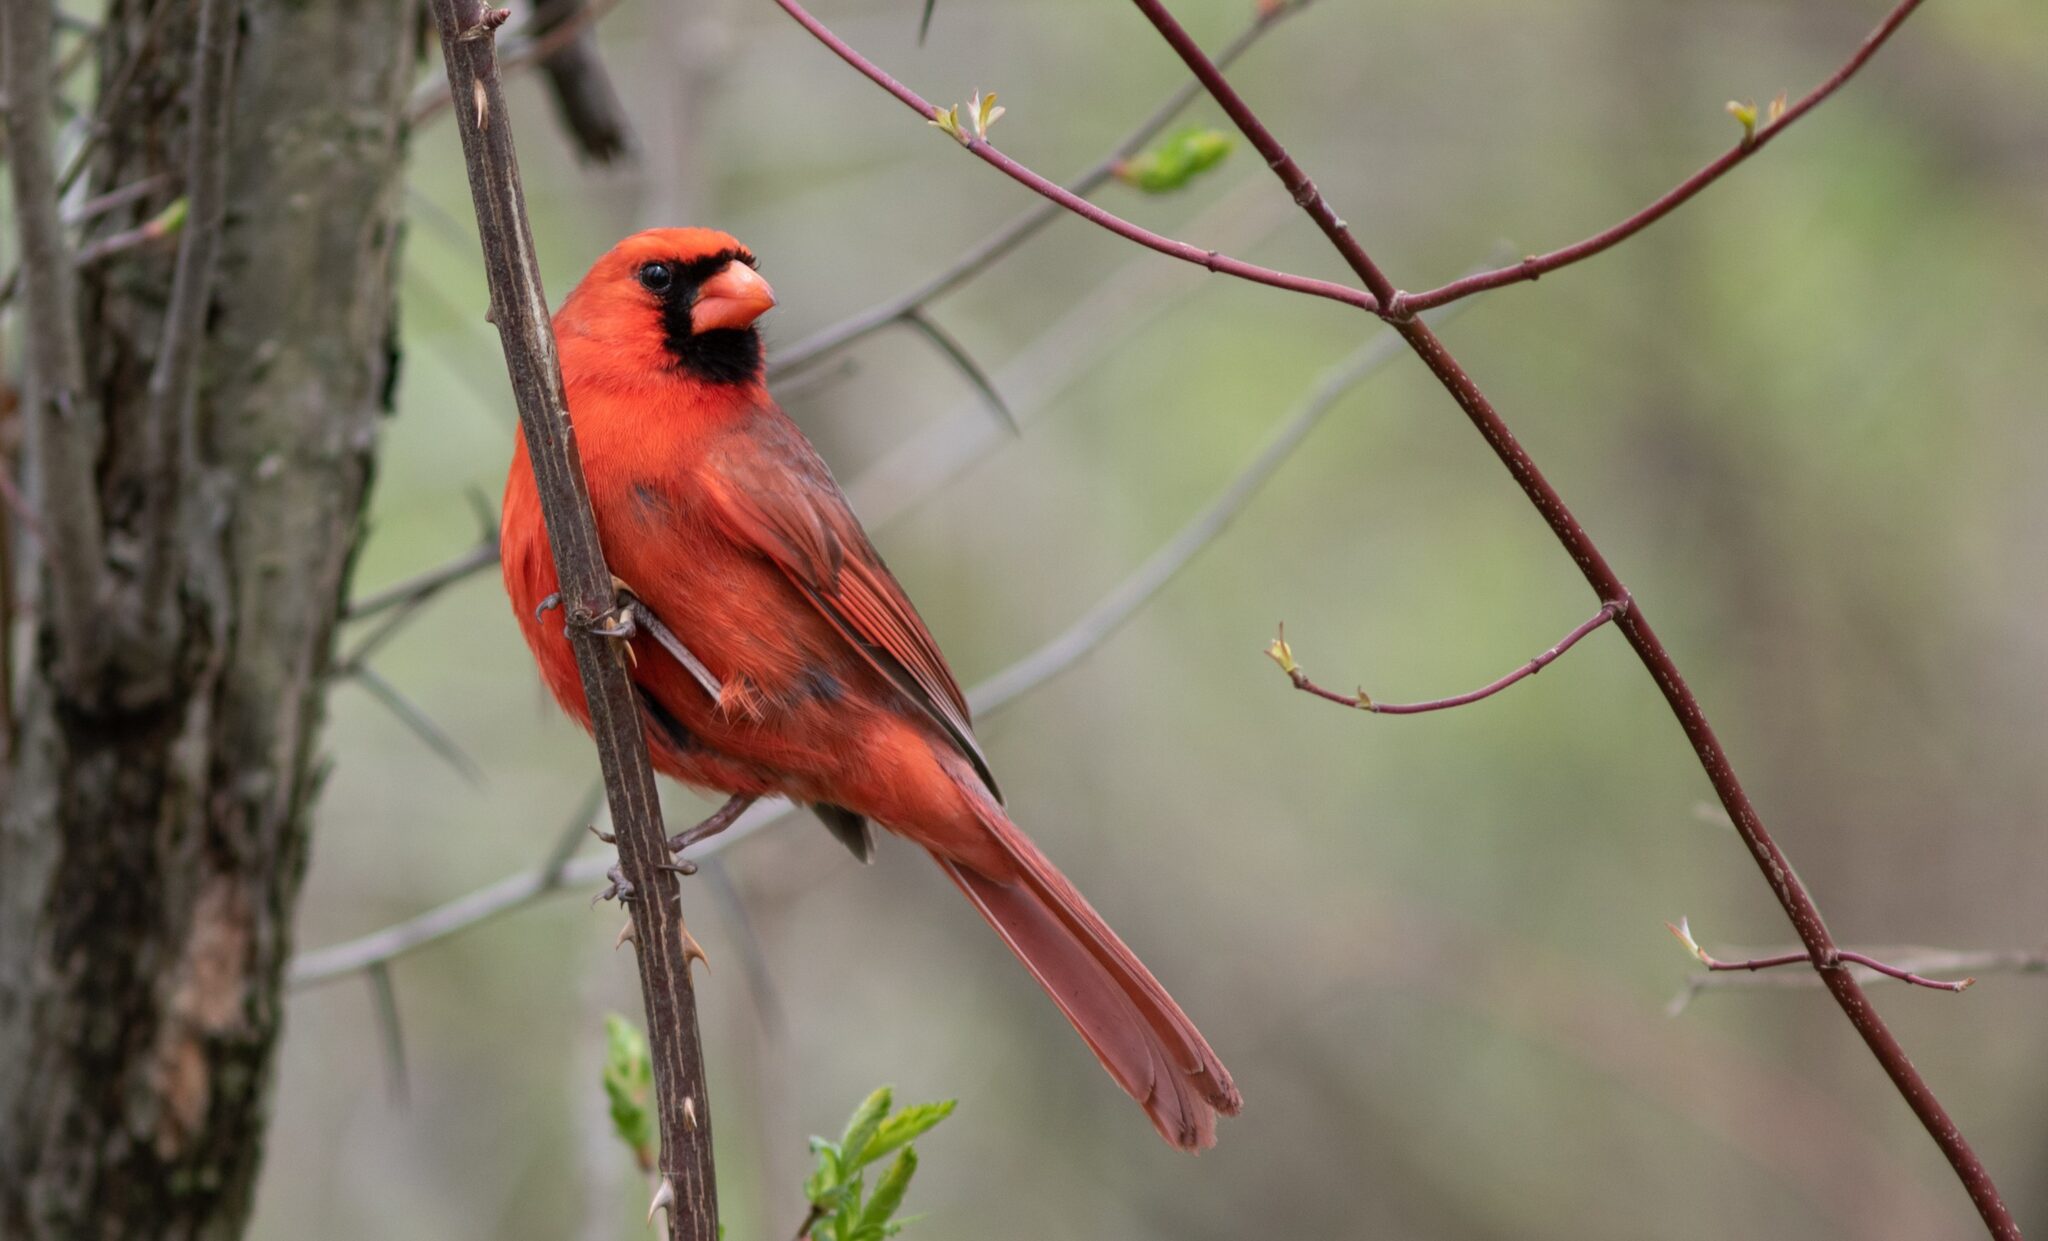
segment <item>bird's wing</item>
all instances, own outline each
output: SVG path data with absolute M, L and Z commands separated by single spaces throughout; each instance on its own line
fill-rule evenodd
M 707 456 L 702 486 L 713 518 L 728 536 L 757 550 L 775 563 L 866 662 L 888 679 L 945 732 L 995 794 L 998 787 L 974 736 L 966 699 L 926 626 L 868 539 L 825 463 L 794 423 L 773 406 L 759 410 L 743 428 L 723 437 Z

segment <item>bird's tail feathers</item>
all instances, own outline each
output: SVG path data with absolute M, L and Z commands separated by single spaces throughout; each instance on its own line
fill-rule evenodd
M 1038 980 L 1121 1087 L 1142 1105 L 1162 1136 L 1177 1148 L 1194 1151 L 1214 1145 L 1216 1114 L 1237 1114 L 1242 1101 L 1226 1069 L 1195 1026 L 1161 985 L 1051 862 L 992 802 L 976 798 L 976 812 L 1015 870 L 999 879 L 940 856 L 940 865 Z

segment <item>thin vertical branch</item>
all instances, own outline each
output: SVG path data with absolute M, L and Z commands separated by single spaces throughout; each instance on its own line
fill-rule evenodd
M 186 212 L 161 339 L 148 383 L 144 430 L 153 467 L 149 480 L 152 519 L 145 525 L 156 542 L 144 566 L 144 629 L 145 649 L 137 654 L 151 664 L 164 665 L 175 634 L 170 596 L 178 577 L 179 544 L 175 515 L 182 480 L 199 467 L 198 418 L 199 361 L 214 285 L 214 272 L 224 226 L 233 62 L 238 25 L 235 5 L 228 0 L 201 0 L 194 55 L 193 98 L 185 182 Z
M 717 1219 L 712 1133 L 690 964 L 695 947 L 684 929 L 656 792 L 632 686 L 620 651 L 590 629 L 615 606 L 614 585 L 602 555 L 564 390 L 523 198 L 508 113 L 497 72 L 494 30 L 508 16 L 505 10 L 488 11 L 476 0 L 432 0 L 483 245 L 492 304 L 538 488 L 564 603 L 567 637 L 574 648 L 607 789 L 624 878 L 632 886 L 631 912 L 656 1081 L 663 1181 L 656 1203 L 666 1201 L 670 1241 L 716 1241 Z
M 1756 811 L 1694 693 L 1645 616 L 1589 534 L 1516 439 L 1497 410 L 1425 322 L 1386 311 L 1388 319 L 1474 424 L 1580 569 L 1603 606 L 1619 605 L 1617 623 L 1661 690 L 1740 835 L 1795 928 L 1816 971 L 1863 1040 L 1950 1163 L 1994 1237 L 2017 1239 L 2021 1234 L 1987 1170 L 1872 1005 L 1843 959 L 1812 899 Z M 1386 309 L 1398 305 L 1391 285 L 1287 152 L 1159 0 L 1133 1 L 1270 163 L 1279 178 Z M 1920 1 L 1902 0 L 1880 31 L 1887 35 Z M 1839 77 L 1845 79 L 1874 49 L 1877 41 L 1868 39 Z
M 40 545 L 47 587 L 42 606 L 55 646 L 59 687 L 77 701 L 89 699 L 109 644 L 99 612 L 104 584 L 104 531 L 94 472 L 100 413 L 85 382 L 73 263 L 60 221 L 51 136 L 52 94 L 50 51 L 52 4 L 11 1 L 0 5 L 0 57 L 4 57 L 4 123 L 21 254 L 25 359 L 24 417 L 42 529 Z

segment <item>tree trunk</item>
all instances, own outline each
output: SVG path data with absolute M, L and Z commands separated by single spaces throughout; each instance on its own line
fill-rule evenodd
M 169 446 L 145 416 L 177 245 L 141 246 L 84 271 L 78 298 L 88 388 L 102 419 L 94 476 L 106 533 L 107 631 L 149 657 L 114 658 L 84 691 L 53 671 L 65 638 L 38 609 L 33 653 L 20 677 L 18 744 L 0 772 L 0 1230 L 9 1238 L 235 1237 L 246 1223 L 258 1168 L 292 921 L 307 852 L 307 810 L 318 785 L 317 742 L 334 639 L 395 364 L 393 306 L 401 195 L 402 107 L 416 66 L 416 0 L 239 0 L 227 166 L 227 214 L 200 348 L 197 411 Z M 190 153 L 195 5 L 173 0 L 112 0 L 99 41 L 103 84 L 135 60 L 92 161 L 89 188 L 95 194 L 162 174 L 165 186 L 122 216 L 88 226 L 95 237 L 147 220 L 182 192 Z M 153 615 L 143 583 L 162 565 L 173 575 Z M 168 22 L 151 37 L 151 15 L 169 5 Z

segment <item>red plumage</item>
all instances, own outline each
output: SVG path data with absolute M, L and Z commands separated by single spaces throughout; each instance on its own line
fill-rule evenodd
M 716 703 L 649 635 L 636 636 L 633 673 L 655 767 L 686 784 L 727 794 L 780 795 L 820 807 L 839 832 L 863 816 L 924 847 L 1038 979 L 1120 1085 L 1139 1101 L 1167 1141 L 1189 1151 L 1213 1144 L 1216 1113 L 1236 1114 L 1241 1100 L 1215 1053 L 1159 983 L 1006 814 L 974 738 L 964 697 L 927 629 L 867 538 L 821 458 L 766 392 L 753 319 L 774 302 L 737 241 L 706 229 L 662 229 L 631 236 L 599 260 L 554 318 L 569 406 L 606 557 L 614 574 L 718 677 L 725 690 Z M 524 442 L 513 459 L 503 507 L 502 568 L 513 609 L 553 696 L 587 727 L 587 705 L 558 613 L 534 614 L 557 583 Z

